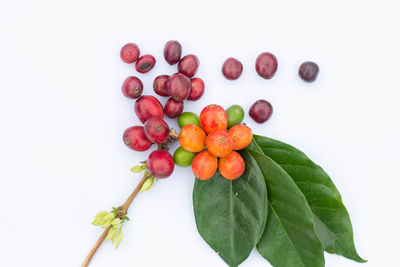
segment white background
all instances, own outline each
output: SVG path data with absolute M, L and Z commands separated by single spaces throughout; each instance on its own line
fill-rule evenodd
M 101 233 L 91 222 L 98 211 L 108 210 L 124 201 L 140 178 L 129 171 L 130 167 L 145 159 L 148 153 L 135 152 L 126 148 L 121 139 L 124 128 L 140 123 L 133 113 L 133 101 L 122 97 L 120 86 L 127 75 L 138 75 L 144 83 L 144 94 L 152 94 L 152 81 L 156 75 L 176 72 L 176 66 L 170 66 L 163 60 L 162 52 L 165 42 L 171 39 L 179 40 L 183 46 L 183 54 L 195 53 L 201 61 L 198 76 L 205 80 L 206 92 L 199 102 L 185 103 L 185 110 L 199 113 L 206 104 L 218 103 L 226 107 L 239 103 L 247 110 L 256 99 L 265 98 L 274 105 L 274 113 L 270 121 L 258 126 L 246 115 L 245 120 L 254 132 L 284 141 L 300 148 L 329 173 L 339 189 L 350 214 L 354 228 L 356 245 L 361 256 L 369 260 L 364 266 L 397 266 L 399 231 L 399 121 L 400 79 L 398 63 L 400 42 L 395 1 L 261 1 L 102 1 L 0 0 L 0 7 L 0 256 L 0 266 L 79 266 Z M 177 168 L 172 178 L 158 182 L 150 191 L 139 195 L 128 212 L 131 220 L 124 225 L 124 240 L 116 251 L 109 243 L 103 244 L 90 266 L 227 266 L 201 238 L 196 229 L 191 196 L 194 179 L 190 169 Z M 118 51 L 126 42 L 137 42 L 143 54 L 152 53 L 158 60 L 155 68 L 145 76 L 137 74 L 132 66 L 122 63 Z M 262 80 L 254 70 L 255 57 L 263 51 L 273 52 L 279 60 L 279 70 L 273 80 Z M 223 79 L 220 70 L 222 63 L 230 55 L 242 60 L 244 70 L 241 78 L 234 82 Z M 303 83 L 297 76 L 298 65 L 305 60 L 313 60 L 319 64 L 321 71 L 317 82 L 310 84 Z M 326 267 L 362 266 L 341 257 L 326 254 Z M 265 260 L 254 250 L 243 266 L 268 266 Z M 170 124 L 176 128 L 176 123 L 169 119 Z

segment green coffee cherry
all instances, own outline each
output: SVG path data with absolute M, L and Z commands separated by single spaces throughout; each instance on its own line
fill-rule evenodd
M 200 125 L 200 121 L 198 116 L 194 113 L 190 112 L 184 112 L 179 116 L 178 120 L 178 124 L 180 128 L 181 128 L 186 125 L 191 124 L 197 125 L 197 126 L 201 127 Z
M 173 157 L 174 159 L 175 164 L 182 167 L 186 167 L 190 166 L 192 162 L 194 157 L 195 157 L 195 153 L 194 153 L 187 151 L 181 147 L 179 147 L 174 153 Z
M 228 128 L 241 123 L 244 117 L 244 111 L 242 107 L 238 105 L 233 105 L 226 110 L 228 119 Z

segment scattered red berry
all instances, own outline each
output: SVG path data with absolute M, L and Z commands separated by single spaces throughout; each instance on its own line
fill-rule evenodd
M 177 41 L 168 41 L 165 46 L 164 49 L 164 57 L 168 64 L 169 63 L 171 65 L 178 63 L 181 57 L 182 49 L 182 48 L 181 44 Z
M 191 87 L 190 92 L 187 98 L 189 100 L 193 101 L 197 100 L 201 98 L 204 92 L 205 87 L 204 84 L 203 80 L 199 78 L 192 78 L 191 81 Z
M 164 107 L 165 114 L 170 118 L 177 118 L 183 111 L 184 105 L 183 101 L 178 101 L 172 98 L 169 98 Z
M 144 124 L 144 131 L 147 138 L 154 143 L 159 144 L 164 143 L 167 141 L 169 134 L 169 127 L 168 125 L 165 121 L 161 119 L 156 117 L 152 117 L 147 120 Z
M 269 119 L 273 112 L 273 110 L 272 106 L 268 101 L 264 100 L 258 100 L 252 105 L 249 111 L 249 114 L 252 119 L 258 123 L 262 123 L 267 121 Z
M 153 83 L 153 89 L 155 93 L 161 96 L 169 96 L 169 95 L 166 89 L 166 82 L 168 81 L 169 77 L 168 75 L 161 75 L 156 77 Z
M 255 67 L 258 74 L 265 79 L 271 79 L 274 75 L 276 72 L 278 65 L 276 57 L 272 54 L 267 52 L 261 54 L 257 57 Z
M 151 55 L 142 55 L 137 61 L 135 65 L 136 70 L 140 73 L 146 73 L 150 71 L 154 66 L 156 62 L 156 59 Z
M 182 101 L 187 98 L 188 95 L 190 90 L 191 84 L 190 80 L 188 77 L 181 73 L 176 73 L 172 75 L 171 75 L 169 79 L 166 84 L 166 88 L 169 95 L 173 98 L 178 101 Z
M 231 57 L 232 58 L 228 58 L 224 63 L 222 67 L 222 72 L 226 79 L 227 78 L 229 80 L 235 80 L 239 78 L 243 70 L 243 66 L 241 62 L 236 59 Z
M 313 62 L 305 62 L 301 64 L 301 65 L 298 72 L 300 77 L 303 81 L 308 82 L 310 83 L 315 81 L 317 77 L 319 72 L 319 68 L 317 64 Z
M 192 55 L 187 55 L 180 60 L 178 66 L 178 71 L 181 73 L 185 74 L 187 77 L 192 78 L 196 73 L 198 69 L 199 65 L 199 61 L 197 57 L 197 56 L 190 54 Z
M 122 47 L 120 52 L 120 56 L 123 62 L 128 63 L 132 63 L 136 61 L 139 57 L 140 53 L 140 51 L 137 45 L 132 43 L 128 43 Z
M 146 136 L 144 131 L 144 127 L 140 126 L 134 126 L 132 127 L 128 127 L 123 134 L 123 140 L 126 145 L 130 148 L 137 151 L 145 151 L 149 149 L 151 147 L 152 143 Z
M 134 76 L 130 76 L 125 79 L 123 84 L 122 87 L 122 91 L 125 97 L 126 96 L 128 98 L 135 99 L 141 96 L 141 95 L 143 91 L 143 85 L 140 79 Z
M 174 163 L 173 158 L 170 153 L 164 150 L 154 150 L 149 156 L 147 160 L 147 166 L 149 171 L 151 175 L 157 178 L 165 178 L 169 177 L 172 173 L 174 169 Z
M 153 96 L 147 95 L 143 95 L 143 96 L 136 100 L 134 107 L 135 112 L 141 122 L 143 123 L 148 119 L 152 117 L 156 117 L 162 119 L 163 119 L 164 115 L 163 107 L 162 106 L 158 99 L 157 99 Z

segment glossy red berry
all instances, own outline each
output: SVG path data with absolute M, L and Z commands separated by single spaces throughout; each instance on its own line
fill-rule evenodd
M 164 57 L 168 64 L 169 63 L 171 65 L 178 63 L 181 57 L 182 52 L 182 48 L 181 44 L 177 41 L 172 41 L 172 40 L 167 42 L 164 48 Z
M 277 70 L 278 65 L 276 57 L 272 54 L 267 52 L 261 54 L 257 57 L 255 67 L 258 74 L 265 79 L 270 79 L 273 77 Z
M 191 88 L 188 96 L 187 99 L 193 101 L 200 99 L 204 93 L 204 90 L 205 88 L 203 80 L 199 78 L 192 78 L 191 81 Z
M 155 93 L 161 96 L 169 96 L 169 95 L 166 89 L 166 82 L 168 81 L 169 77 L 168 75 L 161 75 L 156 77 L 153 83 L 153 89 Z
M 178 101 L 172 98 L 169 98 L 164 107 L 165 114 L 170 118 L 177 118 L 183 111 L 184 105 L 183 101 Z
M 315 81 L 317 77 L 319 72 L 319 68 L 317 64 L 313 62 L 303 62 L 299 68 L 298 74 L 303 81 L 308 82 L 310 83 Z
M 197 57 L 197 56 L 190 54 L 191 55 L 187 55 L 180 60 L 178 66 L 178 71 L 181 73 L 185 74 L 187 77 L 192 78 L 196 73 L 198 69 L 199 65 L 199 61 Z
M 147 119 L 144 125 L 144 131 L 146 136 L 150 141 L 154 143 L 159 144 L 166 142 L 168 138 L 169 134 L 169 127 L 167 123 L 163 120 L 159 118 L 155 117 L 154 117 Z
M 149 149 L 151 147 L 152 143 L 146 136 L 144 131 L 144 127 L 140 126 L 132 126 L 134 127 L 130 127 L 124 131 L 123 136 L 123 140 L 126 145 L 130 148 L 137 151 L 145 151 Z
M 169 79 L 166 84 L 166 88 L 169 95 L 173 98 L 178 101 L 182 101 L 187 98 L 188 95 L 190 90 L 191 84 L 190 79 L 185 75 L 181 73 L 176 73 L 172 75 L 171 75 Z
M 231 57 L 232 58 L 228 58 L 224 63 L 222 67 L 222 72 L 226 79 L 227 78 L 229 80 L 235 80 L 239 78 L 240 77 L 243 70 L 243 66 L 241 62 L 236 59 Z
M 134 76 L 128 76 L 124 81 L 122 87 L 122 91 L 125 97 L 126 96 L 128 98 L 135 99 L 141 96 L 141 95 L 143 91 L 143 85 L 140 79 Z
M 140 73 L 146 73 L 150 71 L 154 66 L 156 62 L 156 59 L 151 55 L 143 55 L 137 60 L 135 66 L 136 70 Z
M 131 43 L 128 43 L 122 47 L 120 52 L 120 56 L 123 62 L 128 63 L 132 63 L 136 61 L 139 57 L 140 53 L 139 47 L 135 44 Z
M 165 178 L 169 177 L 172 173 L 174 169 L 174 163 L 172 155 L 168 152 L 164 150 L 154 150 L 149 156 L 147 160 L 147 167 L 151 175 L 157 178 Z
M 163 119 L 164 115 L 164 111 L 162 105 L 158 99 L 157 99 L 153 96 L 147 95 L 143 95 L 143 96 L 136 100 L 134 107 L 135 112 L 141 122 L 143 123 L 148 119 L 152 117 L 156 117 L 162 119 Z
M 273 112 L 273 110 L 272 106 L 268 101 L 264 100 L 258 100 L 252 105 L 249 111 L 249 114 L 252 119 L 258 123 L 262 123 L 267 121 L 269 119 Z

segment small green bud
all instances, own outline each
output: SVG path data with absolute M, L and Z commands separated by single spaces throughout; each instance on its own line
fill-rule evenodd
M 120 229 L 117 236 L 116 243 L 116 248 L 118 248 L 122 240 L 123 234 L 122 229 Z
M 154 177 L 151 177 L 146 180 L 141 188 L 140 192 L 142 193 L 143 192 L 150 189 L 153 186 L 154 182 Z

